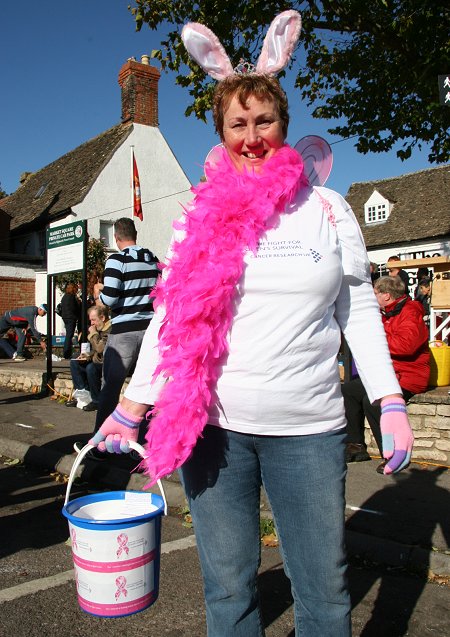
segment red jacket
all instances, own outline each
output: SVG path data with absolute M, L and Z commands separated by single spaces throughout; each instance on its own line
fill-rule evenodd
M 401 387 L 414 393 L 420 393 L 427 390 L 430 370 L 430 357 L 428 341 L 428 330 L 423 320 L 424 310 L 420 302 L 411 300 L 408 296 L 404 295 L 382 310 L 382 319 L 395 372 Z

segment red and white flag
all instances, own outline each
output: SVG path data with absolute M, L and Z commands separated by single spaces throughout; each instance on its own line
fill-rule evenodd
M 139 175 L 135 158 L 133 152 L 133 185 L 132 183 L 133 191 L 133 216 L 138 217 L 143 222 L 143 215 L 141 199 L 141 195 Z

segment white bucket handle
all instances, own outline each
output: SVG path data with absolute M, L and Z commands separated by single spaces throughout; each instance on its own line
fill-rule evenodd
M 64 506 L 66 506 L 69 500 L 71 488 L 76 475 L 77 470 L 86 455 L 91 449 L 96 448 L 96 446 L 91 444 L 86 444 L 79 452 L 72 466 L 69 477 L 65 497 Z M 145 449 L 138 443 L 133 441 L 129 441 L 129 447 L 138 452 L 145 459 Z M 168 511 L 166 496 L 161 482 L 158 478 L 157 484 L 164 502 L 164 514 L 167 515 L 167 509 Z

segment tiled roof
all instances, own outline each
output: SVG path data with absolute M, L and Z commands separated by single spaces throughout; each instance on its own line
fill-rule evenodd
M 9 197 L 8 196 L 1 199 L 0 200 L 0 211 L 6 214 L 10 217 L 12 216 L 10 213 L 6 213 L 6 209 L 5 205 Z
M 132 124 L 119 124 L 81 145 L 35 173 L 31 174 L 24 183 L 12 194 L 2 201 L 2 207 L 11 217 L 11 230 L 34 221 L 45 222 L 50 221 L 77 204 L 83 200 L 97 178 L 116 150 L 128 136 L 132 129 Z M 38 195 L 41 189 L 43 194 Z
M 383 180 L 357 183 L 351 185 L 346 197 L 359 222 L 367 247 L 371 248 L 441 237 L 450 235 L 450 164 Z M 389 218 L 383 222 L 365 224 L 364 205 L 375 189 L 393 204 Z

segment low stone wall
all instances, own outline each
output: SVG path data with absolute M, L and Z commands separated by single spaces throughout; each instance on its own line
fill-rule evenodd
M 21 370 L 10 369 L 8 366 L 4 368 L 0 368 L 0 386 L 8 389 L 12 391 L 39 393 L 44 389 L 46 383 L 45 378 L 46 375 L 39 370 L 26 370 L 23 366 Z
M 72 382 L 71 375 L 66 373 L 61 373 L 56 376 L 54 383 L 54 387 L 55 391 L 64 396 L 70 397 L 73 391 L 73 386 Z M 121 395 L 122 396 L 128 384 L 128 378 L 124 384 L 122 388 Z
M 422 460 L 440 464 L 450 467 L 450 397 L 448 393 L 448 388 L 436 388 L 425 393 L 414 396 L 407 405 L 408 416 L 414 435 L 415 441 L 412 458 L 416 460 Z M 376 456 L 379 452 L 366 420 L 365 436 L 369 453 Z
M 450 396 L 447 388 L 437 388 L 413 397 L 407 407 L 410 422 L 414 432 L 415 442 L 412 459 L 426 461 L 450 467 Z M 37 393 L 45 389 L 46 381 L 46 374 L 38 370 L 28 370 L 24 367 L 17 369 L 13 366 L 5 366 L 5 368 L 0 367 L 0 385 L 12 391 L 20 391 Z M 54 386 L 56 392 L 69 398 L 73 390 L 70 373 L 65 372 L 56 374 Z M 369 453 L 373 455 L 380 454 L 367 423 L 365 433 Z M 122 394 L 128 383 L 127 380 L 122 389 Z

